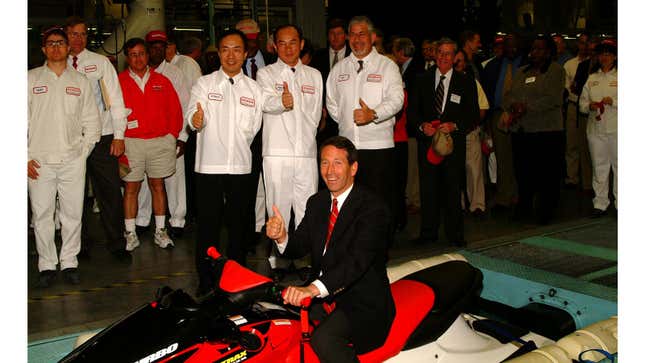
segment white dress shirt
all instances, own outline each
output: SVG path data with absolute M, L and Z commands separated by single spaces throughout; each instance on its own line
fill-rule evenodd
M 186 81 L 187 87 L 189 92 L 192 87 L 202 75 L 201 69 L 198 63 L 191 57 L 179 54 L 177 54 L 171 59 L 170 64 L 177 66 L 182 72 Z
M 329 57 L 329 65 L 330 71 L 333 66 L 334 66 L 333 61 L 334 58 L 337 54 L 337 63 L 338 63 L 343 59 L 345 58 L 346 46 L 345 44 L 340 50 L 336 51 L 334 50 L 330 47 L 328 47 Z
M 581 92 L 579 105 L 581 113 L 589 113 L 587 128 L 587 132 L 594 134 L 607 134 L 616 133 L 618 129 L 617 121 L 618 117 L 618 82 L 617 69 L 615 68 L 606 73 L 600 70 L 590 75 Z M 604 111 L 601 115 L 599 110 L 591 112 L 589 108 L 591 102 L 599 102 L 605 97 L 611 97 L 613 101 L 612 105 L 604 105 Z M 599 116 L 600 120 L 595 119 Z
M 445 106 L 449 91 L 449 86 L 451 78 L 453 71 L 452 67 L 448 72 L 444 75 L 445 77 L 443 81 L 444 87 L 442 106 L 442 113 L 445 108 Z M 436 68 L 435 77 L 435 92 L 439 85 L 439 82 L 441 78 L 441 73 L 438 68 Z
M 334 66 L 329 75 L 327 82 L 326 106 L 329 114 L 339 125 L 339 135 L 346 137 L 353 142 L 357 149 L 382 149 L 394 147 L 393 134 L 396 113 L 402 109 L 404 97 L 402 79 L 398 66 L 390 59 L 378 53 L 374 47 L 371 52 L 363 59 L 363 70 L 358 74 L 359 65 L 358 60 L 353 53 Z M 354 121 L 353 111 L 360 108 L 359 99 L 363 100 L 377 115 L 377 119 L 365 125 L 357 126 Z
M 189 105 L 185 115 L 186 121 L 193 130 L 192 117 L 197 108 L 198 101 L 204 111 L 204 124 L 197 134 L 197 140 L 195 164 L 195 172 L 209 174 L 247 174 L 251 172 L 251 155 L 250 144 L 261 126 L 263 97 L 261 87 L 254 81 L 241 72 L 231 78 L 234 83 L 230 83 L 229 77 L 221 69 L 201 77 L 192 89 Z
M 265 100 L 263 107 L 263 156 L 290 156 L 315 158 L 317 154 L 316 143 L 316 134 L 322 111 L 322 96 L 323 90 L 322 77 L 319 71 L 311 67 L 304 65 L 299 61 L 293 68 L 279 59 L 275 63 L 259 70 L 257 76 L 257 82 L 263 89 Z M 286 82 L 295 102 L 292 110 L 286 111 L 282 103 L 283 82 Z

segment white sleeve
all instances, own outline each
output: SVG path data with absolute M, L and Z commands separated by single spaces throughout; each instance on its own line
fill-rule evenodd
M 102 57 L 102 61 L 101 64 L 103 77 L 101 79 L 102 83 L 109 98 L 109 111 L 111 115 L 114 139 L 123 139 L 127 123 L 127 117 L 129 113 L 125 109 L 122 92 L 116 71 L 114 67 L 106 57 Z
M 275 86 L 272 81 L 269 73 L 264 67 L 258 70 L 257 77 L 257 82 L 262 89 L 264 100 L 262 106 L 262 110 L 267 113 L 272 114 L 279 114 L 284 113 L 285 109 L 282 103 L 282 95 L 275 90 Z
M 197 110 L 198 101 L 206 114 L 207 101 L 208 103 L 207 97 L 205 76 L 200 77 L 191 90 L 191 96 L 187 108 L 184 113 L 184 122 L 189 125 L 192 130 L 197 130 L 192 123 L 192 117 Z
M 316 101 L 312 110 L 304 110 L 303 114 L 306 122 L 312 126 L 313 128 L 317 128 L 320 122 L 322 113 L 322 94 L 323 90 L 322 77 L 319 72 L 316 71 L 315 84 L 315 88 L 318 93 L 316 96 Z
M 338 70 L 342 67 L 338 64 L 333 67 L 331 72 L 329 74 L 326 83 L 326 103 L 325 105 L 329 116 L 338 123 L 340 120 L 340 113 L 338 101 L 339 94 L 338 93 L 337 84 Z
M 324 298 L 328 296 L 330 294 L 329 293 L 326 287 L 321 281 L 317 279 L 311 283 L 316 286 L 320 292 L 320 294 L 316 297 L 320 298 Z
M 590 97 L 589 83 L 589 79 L 588 79 L 583 88 L 579 99 L 579 110 L 581 113 L 588 114 L 590 111 L 589 107 L 591 102 Z M 591 78 L 593 77 L 588 77 Z
M 379 123 L 392 118 L 402 109 L 404 100 L 403 83 L 400 72 L 394 63 L 390 62 L 386 67 L 384 77 L 384 85 L 382 102 L 373 109 L 377 113 L 378 119 L 373 122 L 375 123 Z

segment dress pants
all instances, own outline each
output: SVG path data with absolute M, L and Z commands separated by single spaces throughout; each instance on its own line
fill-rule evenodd
M 39 175 L 37 179 L 28 178 L 28 185 L 37 251 L 39 256 L 38 263 L 38 271 L 49 270 L 56 270 L 56 265 L 60 262 L 60 270 L 78 267 L 77 255 L 80 251 L 81 243 L 81 230 L 83 207 L 86 161 L 86 155 L 78 155 L 77 157 L 61 164 L 42 164 L 38 171 Z M 58 256 L 55 243 L 54 213 L 57 192 L 60 204 L 60 213 L 62 244 L 60 256 Z
M 377 195 L 381 197 L 388 207 L 391 215 L 395 208 L 395 166 L 396 164 L 394 147 L 389 149 L 358 150 L 358 170 L 355 179 L 358 184 L 368 187 Z
M 606 210 L 610 203 L 608 196 L 610 168 L 613 172 L 613 187 L 614 205 L 617 210 L 618 181 L 617 179 L 618 175 L 617 138 L 617 133 L 604 134 L 600 134 L 588 132 L 589 151 L 590 149 L 593 168 L 593 181 L 592 183 L 595 196 L 593 200 L 594 209 Z
M 245 218 L 249 216 L 253 206 L 254 196 L 249 196 L 248 190 L 251 183 L 251 174 L 234 175 L 230 174 L 211 174 L 195 173 L 197 213 L 197 240 L 195 254 L 195 260 L 201 286 L 206 287 L 212 286 L 213 280 L 213 273 L 206 252 L 208 246 L 214 246 L 219 249 L 220 245 L 220 231 L 223 222 L 227 224 L 228 239 L 225 251 L 220 250 L 221 253 L 245 266 L 246 258 L 245 248 L 251 227 Z
M 464 229 L 463 216 L 461 208 L 461 193 L 465 185 L 465 141 L 464 137 L 453 136 L 454 146 L 454 152 L 447 156 L 437 165 L 431 164 L 427 159 L 428 144 L 424 145 L 420 142 L 418 150 L 421 203 L 421 225 L 419 238 L 428 241 L 437 241 L 439 236 L 438 232 L 441 221 L 442 208 L 444 216 L 444 227 L 448 240 L 453 243 L 460 243 L 464 241 Z
M 164 183 L 167 197 L 168 209 L 170 216 L 169 223 L 171 227 L 183 228 L 185 225 L 185 219 L 187 211 L 186 202 L 186 185 L 184 155 L 176 160 L 176 169 L 175 173 L 164 179 Z M 141 226 L 149 226 L 152 213 L 152 198 L 147 179 L 147 175 L 144 175 L 144 179 L 142 183 L 138 196 L 138 208 L 136 220 L 136 225 Z M 162 229 L 165 226 L 155 226 Z
M 99 217 L 107 238 L 107 248 L 112 252 L 125 249 L 123 200 L 121 189 L 121 180 L 119 174 L 118 158 L 110 155 L 110 149 L 113 138 L 112 134 L 102 136 L 87 159 L 87 175 L 93 187 L 93 193 L 98 203 L 100 211 Z M 92 243 L 87 222 L 92 212 L 92 205 L 85 205 L 83 209 L 82 238 L 82 249 L 90 250 Z
M 578 112 L 578 104 L 570 101 L 567 102 L 566 129 L 566 149 L 565 154 L 567 175 L 564 183 L 571 184 L 581 184 L 583 189 L 587 190 L 591 188 L 591 181 L 592 175 L 590 155 L 587 139 L 586 127 L 588 116 Z
M 419 176 L 418 159 L 418 145 L 417 140 L 414 136 L 408 139 L 408 171 L 406 191 L 407 201 L 408 205 L 420 206 Z
M 517 196 L 517 183 L 515 177 L 514 164 L 513 157 L 514 157 L 510 133 L 502 130 L 498 127 L 502 112 L 501 110 L 494 111 L 490 121 L 491 122 L 490 129 L 492 132 L 493 145 L 497 164 L 497 172 L 496 176 L 497 180 L 496 187 L 495 204 L 508 207 L 512 205 Z
M 470 202 L 468 210 L 472 212 L 478 209 L 485 211 L 486 204 L 484 183 L 483 164 L 480 137 L 480 128 L 476 127 L 474 130 L 467 134 L 466 139 L 466 190 L 468 198 Z
M 407 224 L 406 192 L 408 177 L 408 141 L 404 142 L 395 142 L 395 194 L 394 221 L 396 227 L 401 227 Z
M 336 309 L 328 315 L 323 311 L 322 304 L 314 304 L 311 309 L 311 319 L 321 321 L 314 331 L 311 340 L 311 345 L 321 363 L 357 363 L 359 361 L 354 350 L 350 345 L 351 328 L 347 317 L 342 310 Z

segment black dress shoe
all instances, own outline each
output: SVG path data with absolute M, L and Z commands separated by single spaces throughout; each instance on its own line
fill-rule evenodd
M 113 258 L 117 261 L 122 263 L 129 264 L 132 262 L 132 256 L 130 252 L 125 250 L 126 249 L 121 249 L 117 250 L 111 251 L 110 252 Z
M 37 281 L 36 287 L 41 288 L 47 288 L 52 285 L 56 278 L 56 271 L 54 270 L 42 270 L 44 271 L 40 271 L 39 276 L 38 283 Z
M 78 272 L 77 268 L 68 268 L 62 270 L 63 276 L 65 281 L 70 284 L 76 285 L 80 284 L 80 276 Z
M 599 218 L 608 214 L 608 208 L 604 210 L 594 208 L 592 213 L 591 218 Z
M 168 233 L 172 239 L 178 239 L 182 237 L 183 236 L 184 228 L 180 227 L 173 227 L 171 226 L 168 231 Z
M 78 253 L 77 258 L 81 259 L 82 260 L 89 260 L 91 257 L 90 253 L 88 249 L 80 249 L 82 250 Z

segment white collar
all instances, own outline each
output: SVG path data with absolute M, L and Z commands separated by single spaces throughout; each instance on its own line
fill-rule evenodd
M 350 193 L 351 192 L 353 188 L 353 183 L 349 188 L 339 195 L 340 196 L 334 197 L 330 192 L 330 197 L 332 198 L 332 202 L 335 197 L 337 200 L 337 207 L 339 211 Z

